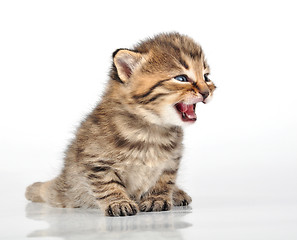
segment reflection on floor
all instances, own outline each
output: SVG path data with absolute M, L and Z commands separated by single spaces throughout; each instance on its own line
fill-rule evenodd
M 46 221 L 50 226 L 46 229 L 41 229 L 31 232 L 27 237 L 59 237 L 67 240 L 84 239 L 148 239 L 152 240 L 161 239 L 183 239 L 179 231 L 181 229 L 189 227 L 193 225 L 183 220 L 184 216 L 191 213 L 191 207 L 181 207 L 175 208 L 171 211 L 159 213 L 139 213 L 138 215 L 130 217 L 105 217 L 101 211 L 93 209 L 71 209 L 53 208 L 45 204 L 39 203 L 28 203 L 26 207 L 26 217 L 30 219 L 41 221 Z

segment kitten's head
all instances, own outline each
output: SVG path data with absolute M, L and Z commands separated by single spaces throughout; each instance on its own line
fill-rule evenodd
M 196 121 L 196 104 L 200 102 L 206 103 L 212 95 L 216 87 L 209 78 L 210 71 L 201 47 L 190 38 L 186 36 L 174 33 L 168 34 L 161 34 L 140 43 L 133 50 L 123 49 L 119 49 L 113 53 L 113 67 L 111 71 L 111 82 L 112 96 L 121 102 L 127 111 L 141 116 L 150 122 L 161 125 L 175 125 L 182 126 Z

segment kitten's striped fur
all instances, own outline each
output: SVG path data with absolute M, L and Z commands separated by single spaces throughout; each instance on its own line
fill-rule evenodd
M 81 124 L 74 139 L 66 152 L 63 170 L 58 177 L 50 181 L 42 183 L 35 183 L 27 188 L 26 195 L 27 199 L 37 202 L 45 202 L 56 207 L 81 207 L 102 208 L 108 216 L 120 216 L 133 215 L 140 211 L 158 211 L 169 210 L 172 205 L 188 205 L 192 199 L 183 191 L 176 186 L 176 177 L 182 153 L 183 126 L 195 121 L 195 116 L 191 107 L 195 107 L 197 102 L 205 101 L 213 92 L 215 88 L 214 84 L 204 77 L 209 73 L 209 68 L 205 60 L 201 47 L 189 37 L 175 33 L 158 35 L 139 44 L 132 50 L 120 49 L 113 54 L 113 64 L 107 89 L 100 103 Z M 182 75 L 188 82 L 177 81 L 174 77 Z M 182 103 L 178 108 L 177 103 Z

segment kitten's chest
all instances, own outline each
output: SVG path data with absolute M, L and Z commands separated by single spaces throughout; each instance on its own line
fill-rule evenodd
M 160 162 L 157 164 L 153 164 L 152 162 L 149 166 L 141 161 L 138 162 L 133 164 L 128 164 L 126 167 L 126 178 L 125 180 L 127 188 L 128 193 L 135 196 L 140 195 L 146 192 L 155 185 L 161 175 L 165 169 L 173 167 L 174 163 L 171 159 L 166 161 Z
M 164 170 L 172 169 L 176 169 L 178 166 L 178 161 L 175 156 L 181 154 L 176 149 L 169 153 L 165 154 L 152 154 L 155 152 L 147 153 L 149 152 L 144 153 L 140 153 L 134 158 L 130 158 L 127 160 L 123 169 L 125 178 L 124 180 L 127 187 L 127 191 L 132 195 L 138 196 L 146 192 L 155 185 L 158 180 L 162 174 Z
M 117 156 L 121 164 L 118 168 L 120 171 L 127 188 L 128 193 L 135 196 L 146 192 L 156 184 L 164 170 L 177 169 L 182 150 L 182 132 L 178 129 L 173 129 L 171 131 L 160 129 L 141 130 L 132 135 L 128 135 L 133 131 L 126 131 L 122 130 L 121 134 L 125 136 L 128 141 L 120 147 Z

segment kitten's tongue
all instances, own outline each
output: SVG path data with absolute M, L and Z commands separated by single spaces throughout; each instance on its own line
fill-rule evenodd
M 177 110 L 181 112 L 182 114 L 183 112 L 184 117 L 185 117 L 189 120 L 196 120 L 196 116 L 194 108 L 194 104 L 187 105 L 187 104 L 180 102 L 182 103 L 177 103 L 176 106 Z

